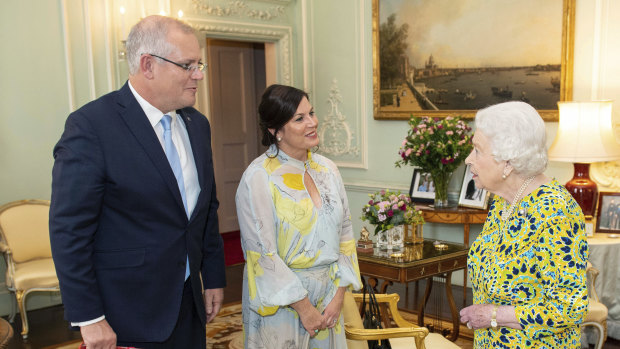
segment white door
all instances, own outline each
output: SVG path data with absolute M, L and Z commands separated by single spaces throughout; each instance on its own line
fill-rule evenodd
M 256 44 L 244 42 L 229 41 L 214 39 L 207 39 L 207 58 L 209 73 L 209 86 L 211 113 L 212 141 L 217 194 L 220 205 L 218 212 L 220 233 L 239 230 L 235 202 L 235 193 L 242 175 L 249 163 L 257 157 L 259 153 L 258 144 L 257 89 L 260 94 L 264 88 L 265 72 L 265 67 L 255 65 L 255 54 L 263 55 L 256 62 L 264 62 L 264 51 L 256 50 Z M 257 87 L 257 81 L 264 85 Z M 256 73 L 263 74 L 257 78 Z

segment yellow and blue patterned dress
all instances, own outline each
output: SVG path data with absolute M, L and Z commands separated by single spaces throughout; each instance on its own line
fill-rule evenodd
M 511 305 L 515 307 L 515 314 L 523 329 L 519 330 L 504 327 L 480 329 L 475 331 L 474 348 L 537 348 L 560 349 L 580 347 L 580 324 L 586 315 L 588 304 L 585 270 L 588 253 L 588 247 L 584 231 L 584 217 L 580 208 L 569 192 L 554 179 L 548 184 L 543 185 L 522 199 L 512 216 L 505 222 L 501 222 L 501 213 L 510 205 L 502 198 L 496 198 L 492 204 L 483 230 L 471 246 L 468 258 L 468 271 L 473 290 L 474 304 L 484 304 Z
M 237 189 L 236 204 L 241 233 L 241 240 L 246 260 L 243 288 L 243 317 L 245 348 L 286 349 L 299 347 L 306 333 L 298 314 L 288 305 L 308 296 L 310 301 L 321 313 L 333 298 L 338 287 L 362 288 L 348 203 L 342 180 L 338 170 L 334 163 L 322 156 L 308 152 L 308 161 L 302 162 L 290 157 L 282 151 L 275 157 L 276 149 L 273 145 L 266 153 L 254 160 L 246 170 Z M 316 208 L 304 184 L 303 177 L 306 170 L 313 180 L 320 194 L 321 208 Z M 330 348 L 330 330 L 323 330 L 310 340 L 310 348 Z M 342 316 L 333 330 L 336 348 L 346 348 Z

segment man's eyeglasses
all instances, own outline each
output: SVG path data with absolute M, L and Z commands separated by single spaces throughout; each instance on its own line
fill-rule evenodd
M 183 64 L 178 63 L 165 58 L 154 54 L 148 54 L 151 56 L 158 58 L 175 65 L 191 73 L 195 71 L 202 71 L 206 68 L 207 64 L 199 62 L 199 63 L 195 65 Z

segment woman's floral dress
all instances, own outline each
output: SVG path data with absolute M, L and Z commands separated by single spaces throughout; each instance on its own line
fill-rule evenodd
M 298 347 L 306 334 L 298 314 L 289 305 L 307 296 L 321 313 L 329 303 L 339 287 L 362 288 L 348 203 L 341 177 L 334 163 L 322 156 L 308 152 L 308 160 L 302 163 L 272 146 L 267 152 L 253 161 L 244 173 L 237 191 L 236 203 L 242 243 L 246 260 L 243 289 L 243 316 L 245 348 L 285 349 Z M 321 208 L 316 208 L 304 184 L 303 178 L 305 170 L 311 176 L 320 194 Z M 310 348 L 329 348 L 330 330 L 323 330 L 310 340 Z M 342 316 L 333 330 L 335 348 L 346 348 Z
M 588 304 L 585 270 L 588 253 L 588 247 L 584 231 L 584 217 L 580 208 L 569 192 L 554 179 L 549 184 L 543 185 L 522 199 L 512 216 L 505 222 L 501 222 L 501 213 L 510 205 L 502 198 L 496 198 L 491 206 L 484 228 L 470 248 L 468 263 L 468 271 L 472 284 L 475 304 L 511 305 L 515 307 L 515 314 L 523 329 L 519 330 L 503 327 L 480 329 L 475 331 L 474 348 L 537 348 L 560 349 L 580 347 L 580 324 L 586 315 Z

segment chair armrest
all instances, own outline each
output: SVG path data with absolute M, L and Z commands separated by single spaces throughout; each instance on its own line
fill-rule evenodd
M 389 309 L 391 314 L 394 321 L 398 327 L 403 328 L 408 327 L 419 328 L 419 326 L 411 323 L 403 318 L 400 313 L 398 309 L 397 304 L 400 298 L 398 294 L 394 293 L 392 294 L 375 294 L 378 303 L 388 303 Z M 357 303 L 361 303 L 363 299 L 363 294 L 353 294 L 354 298 Z
M 598 269 L 592 266 L 590 262 L 588 260 L 587 264 L 586 273 L 590 275 L 590 277 L 587 281 L 587 283 L 588 291 L 591 296 L 591 298 L 598 302 L 600 302 L 597 294 L 595 288 L 595 283 L 597 278 L 599 274 L 600 273 Z
M 5 242 L 1 241 L 0 242 L 0 252 L 4 253 L 9 252 L 10 254 L 10 250 L 9 247 Z
M 428 329 L 421 327 L 392 328 L 384 329 L 358 329 L 345 324 L 345 334 L 348 339 L 359 340 L 375 340 L 404 337 L 413 337 L 422 339 L 426 337 L 429 333 Z

